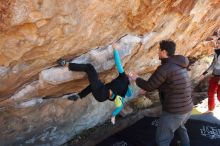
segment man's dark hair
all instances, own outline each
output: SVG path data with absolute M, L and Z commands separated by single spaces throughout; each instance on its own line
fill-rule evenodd
M 164 40 L 160 41 L 159 45 L 160 43 L 160 49 L 161 51 L 166 50 L 167 51 L 167 55 L 170 56 L 174 55 L 175 54 L 176 44 L 171 40 Z

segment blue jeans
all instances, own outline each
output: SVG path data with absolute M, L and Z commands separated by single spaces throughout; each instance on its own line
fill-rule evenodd
M 190 141 L 188 135 L 187 130 L 184 125 L 187 121 L 191 115 L 191 112 L 184 114 L 176 114 L 168 113 L 163 111 L 160 117 L 159 122 L 159 126 L 157 127 L 156 136 L 156 142 L 158 146 L 169 146 L 174 136 L 174 131 L 175 133 L 176 129 L 180 137 L 181 142 L 181 146 L 190 146 Z

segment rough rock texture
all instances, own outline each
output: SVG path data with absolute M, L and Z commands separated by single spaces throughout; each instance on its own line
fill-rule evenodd
M 80 73 L 70 72 L 64 68 L 55 67 L 55 63 L 57 59 L 62 57 L 70 59 L 74 62 L 85 63 L 89 62 L 93 64 L 100 74 L 100 78 L 106 83 L 118 75 L 113 64 L 112 50 L 110 44 L 118 39 L 122 49 L 120 53 L 126 71 L 137 71 L 140 75 L 153 72 L 157 65 L 160 63 L 157 56 L 158 46 L 157 42 L 163 39 L 173 39 L 177 44 L 177 53 L 196 58 L 201 58 L 212 53 L 211 43 L 203 41 L 218 28 L 220 23 L 220 4 L 219 0 L 176 0 L 116 0 L 112 1 L 106 0 L 67 0 L 63 1 L 59 0 L 0 0 L 0 116 L 0 135 L 0 145 L 14 145 L 18 144 L 29 145 L 37 144 L 54 145 L 60 145 L 77 133 L 84 129 L 89 128 L 109 118 L 110 112 L 113 106 L 111 102 L 98 103 L 91 97 L 73 103 L 63 98 L 59 99 L 42 100 L 42 96 L 62 96 L 66 94 L 79 91 L 88 84 L 85 74 Z M 200 68 L 195 67 L 192 70 L 192 80 L 204 69 L 202 64 Z M 138 94 L 136 91 L 134 96 Z

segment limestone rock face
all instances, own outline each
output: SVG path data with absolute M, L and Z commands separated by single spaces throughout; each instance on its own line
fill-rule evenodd
M 71 72 L 68 69 L 56 66 L 56 60 L 60 58 L 65 58 L 77 63 L 90 63 L 94 65 L 103 82 L 108 82 L 117 76 L 117 72 L 114 66 L 111 43 L 118 40 L 121 47 L 119 51 L 122 61 L 124 67 L 127 72 L 134 71 L 142 75 L 153 72 L 156 67 L 160 63 L 157 56 L 158 48 L 158 42 L 163 39 L 173 39 L 177 44 L 177 54 L 180 54 L 196 58 L 202 58 L 212 53 L 212 44 L 204 40 L 220 27 L 220 4 L 219 0 L 201 0 L 197 1 L 187 0 L 179 0 L 175 1 L 171 0 L 114 0 L 110 1 L 106 0 L 32 0 L 2 0 L 0 3 L 0 132 L 0 145 L 15 145 L 19 144 L 26 145 L 40 144 L 45 145 L 59 145 L 70 139 L 74 135 L 81 131 L 109 119 L 114 104 L 108 101 L 101 103 L 96 102 L 91 95 L 84 99 L 76 102 L 69 101 L 64 98 L 44 100 L 41 97 L 48 96 L 65 97 L 65 95 L 82 90 L 88 83 L 85 73 Z M 198 68 L 194 67 L 191 72 L 192 79 L 197 76 L 203 71 L 204 67 L 202 65 Z

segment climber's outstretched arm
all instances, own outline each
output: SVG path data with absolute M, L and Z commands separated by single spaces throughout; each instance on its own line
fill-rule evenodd
M 121 61 L 119 53 L 116 47 L 118 46 L 114 44 L 113 45 L 114 49 L 113 54 L 114 52 L 114 59 L 116 67 L 119 73 L 124 73 L 124 71 Z

